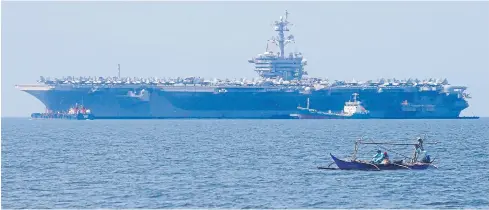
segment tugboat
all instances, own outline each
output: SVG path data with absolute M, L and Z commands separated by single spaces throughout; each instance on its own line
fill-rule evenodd
M 308 97 L 307 100 L 307 107 L 305 108 L 298 106 L 297 109 L 299 110 L 297 114 L 291 114 L 290 116 L 295 118 L 304 119 L 366 119 L 370 118 L 369 111 L 362 106 L 360 101 L 357 101 L 357 96 L 360 94 L 354 93 L 353 96 L 353 101 L 349 101 L 345 102 L 344 108 L 342 112 L 336 113 L 330 111 L 326 112 L 320 111 L 313 109 L 309 109 L 310 102 Z
M 94 115 L 92 114 L 90 109 L 87 109 L 81 105 L 76 104 L 73 108 L 72 106 L 68 111 L 60 111 L 54 112 L 51 110 L 46 111 L 48 112 L 42 113 L 32 113 L 31 116 L 32 119 L 57 119 L 78 120 L 92 120 L 94 119 Z

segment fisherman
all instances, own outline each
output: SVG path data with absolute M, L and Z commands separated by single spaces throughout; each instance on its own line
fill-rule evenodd
M 431 161 L 430 162 L 430 157 L 427 152 L 426 150 L 422 149 L 420 148 L 422 147 L 419 147 L 416 152 L 417 152 L 417 157 L 420 157 L 421 158 L 421 162 L 424 163 L 430 163 Z
M 388 156 L 387 152 L 384 152 L 382 162 L 381 163 L 385 165 L 390 164 L 389 156 Z
M 382 160 L 383 159 L 383 155 L 381 151 L 381 149 L 380 151 L 378 148 L 377 153 L 372 159 L 371 162 L 375 164 L 379 164 Z
M 429 155 L 425 153 L 425 154 L 421 161 L 423 163 L 431 163 L 430 155 Z
M 422 144 L 423 143 L 421 138 L 418 138 L 418 144 L 415 144 L 415 152 L 413 160 L 413 162 L 418 162 L 418 158 L 421 158 L 421 162 L 424 163 L 430 163 L 430 157 L 427 152 L 427 151 L 423 149 Z
M 424 150 L 423 145 L 423 141 L 419 136 L 418 138 L 418 144 L 417 144 L 421 150 Z

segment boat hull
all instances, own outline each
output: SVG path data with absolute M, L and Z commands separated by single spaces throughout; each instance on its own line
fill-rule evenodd
M 32 113 L 31 116 L 32 119 L 55 119 L 74 120 L 91 120 L 95 119 L 94 115 L 90 114 L 66 114 L 48 113 Z
M 426 169 L 431 165 L 426 163 L 406 164 L 397 164 L 393 163 L 384 165 L 385 164 L 373 164 L 364 162 L 354 161 L 346 161 L 339 159 L 333 155 L 331 153 L 330 155 L 339 169 L 344 170 L 424 170 Z
M 368 119 L 371 117 L 367 114 L 360 114 L 346 115 L 338 114 L 318 113 L 312 113 L 305 111 L 301 111 L 300 113 L 296 114 L 291 114 L 291 116 L 300 119 Z
M 330 110 L 337 112 L 343 109 L 344 102 L 349 99 L 353 91 L 358 92 L 362 95 L 362 102 L 367 110 L 369 110 L 370 118 L 393 119 L 454 119 L 459 117 L 461 111 L 469 105 L 465 100 L 456 96 L 436 93 L 372 93 L 359 90 L 355 90 L 338 93 L 331 93 L 324 91 L 315 91 L 309 94 L 300 93 L 296 91 L 286 92 L 268 92 L 259 90 L 243 92 L 229 90 L 225 93 L 216 93 L 204 87 L 192 89 L 165 90 L 156 88 L 107 88 L 94 91 L 90 88 L 60 88 L 48 90 L 23 90 L 39 99 L 50 111 L 66 110 L 76 103 L 89 107 L 97 119 L 120 119 L 171 118 L 238 118 L 255 119 L 292 118 L 289 114 L 297 114 L 297 105 L 303 105 L 308 97 L 314 102 L 310 107 L 319 110 Z M 410 101 L 425 100 L 429 98 L 438 103 L 434 110 L 401 111 L 401 102 L 406 99 Z M 138 93 L 143 89 L 147 91 L 145 96 L 136 96 L 128 94 L 129 90 Z

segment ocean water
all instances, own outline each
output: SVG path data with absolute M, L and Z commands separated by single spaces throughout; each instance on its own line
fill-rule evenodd
M 77 121 L 16 119 L 2 118 L 2 186 L 2 208 L 278 208 L 489 208 L 489 119 L 469 120 L 132 120 L 111 120 Z M 420 171 L 413 170 L 368 172 L 357 171 L 319 170 L 317 166 L 326 166 L 332 162 L 329 153 L 345 158 L 352 154 L 355 140 L 361 137 L 378 141 L 414 142 L 416 136 L 427 136 L 425 148 L 435 160 L 436 168 Z M 397 159 L 404 155 L 411 156 L 414 148 L 398 147 L 386 147 L 392 159 Z M 376 146 L 361 146 L 359 153 L 360 157 L 369 158 L 375 154 Z

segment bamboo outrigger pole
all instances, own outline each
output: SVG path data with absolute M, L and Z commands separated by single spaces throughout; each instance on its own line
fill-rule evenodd
M 364 144 L 378 144 L 393 145 L 418 145 L 418 143 L 398 143 L 382 142 L 359 142 L 357 143 Z M 439 142 L 435 142 L 433 143 L 423 143 L 426 144 L 436 144 Z
M 355 141 L 354 152 L 352 156 L 352 159 L 353 161 L 356 160 L 356 156 L 358 149 L 358 145 L 359 141 Z

